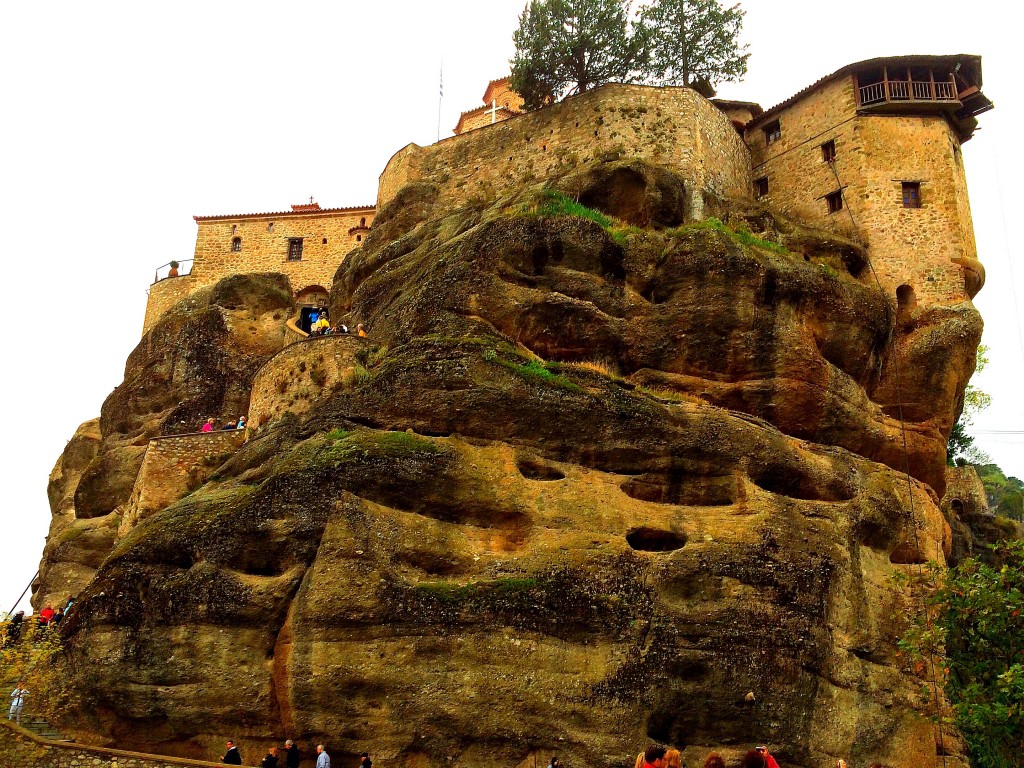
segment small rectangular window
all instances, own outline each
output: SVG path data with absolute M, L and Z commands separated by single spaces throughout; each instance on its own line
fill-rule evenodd
M 920 182 L 902 182 L 903 207 L 908 208 L 921 208 L 920 186 Z
M 821 145 L 822 157 L 824 163 L 833 163 L 836 158 L 836 148 L 834 140 L 831 140 Z
M 765 136 L 766 144 L 770 144 L 780 139 L 781 137 L 781 128 L 779 120 L 776 120 L 764 126 L 763 129 Z
M 301 260 L 303 247 L 303 238 L 289 238 L 288 260 L 293 261 Z
M 843 197 L 841 189 L 836 191 L 825 196 L 825 199 L 827 203 L 829 213 L 835 213 L 843 209 Z
M 768 195 L 769 189 L 768 177 L 766 176 L 755 180 L 754 185 L 754 190 L 755 198 L 761 198 Z

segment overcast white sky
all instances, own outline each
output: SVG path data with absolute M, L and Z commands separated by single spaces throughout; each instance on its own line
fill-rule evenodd
M 0 610 L 7 611 L 35 572 L 50 519 L 45 492 L 49 471 L 78 424 L 97 415 L 104 397 L 121 381 L 125 359 L 140 337 L 147 288 L 157 265 L 192 256 L 196 228 L 192 215 L 283 210 L 312 196 L 325 207 L 373 204 L 378 176 L 392 153 L 411 141 L 427 145 L 438 137 L 438 67 L 445 61 L 441 137 L 450 135 L 460 111 L 477 106 L 487 81 L 507 73 L 514 27 L 525 0 L 396 0 L 277 3 L 206 0 L 165 3 L 7 2 L 0 55 L 3 82 L 0 151 L 0 199 L 8 233 L 0 243 L 10 323 L 2 387 L 6 409 L 2 485 L 4 555 L 0 559 Z M 1024 300 L 1024 269 L 1018 260 L 1020 235 L 1006 235 L 1020 222 L 1024 168 L 1014 130 L 1020 127 L 1019 33 L 1003 2 L 934 0 L 924 5 L 863 0 L 854 6 L 807 0 L 747 0 L 744 36 L 752 51 L 746 82 L 721 87 L 719 96 L 772 105 L 847 63 L 882 55 L 973 53 L 983 55 L 985 91 L 998 107 L 981 118 L 982 128 L 964 150 L 980 256 L 988 269 L 988 285 L 975 301 L 985 318 L 991 365 L 977 383 L 993 396 L 993 406 L 976 421 L 979 442 L 1008 473 L 1024 478 L 1024 433 L 1024 407 L 1018 397 L 1024 369 L 1018 300 Z

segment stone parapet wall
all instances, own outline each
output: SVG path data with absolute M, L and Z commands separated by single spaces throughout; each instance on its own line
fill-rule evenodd
M 223 764 L 198 760 L 184 759 L 89 746 L 75 743 L 52 741 L 40 738 L 26 730 L 6 721 L 0 721 L 0 768 L 210 768 Z
M 252 385 L 248 422 L 251 429 L 258 429 L 279 420 L 288 412 L 298 415 L 306 412 L 323 390 L 343 386 L 359 374 L 356 353 L 370 344 L 369 340 L 350 335 L 312 337 L 290 345 L 273 357 L 257 372 Z
M 149 443 L 130 498 L 125 510 L 118 534 L 123 536 L 144 519 L 182 498 L 207 480 L 214 471 L 245 442 L 245 430 L 216 430 L 212 432 L 153 438 Z
M 670 167 L 684 178 L 692 195 L 691 219 L 703 216 L 703 195 L 708 194 L 721 198 L 750 198 L 750 152 L 726 115 L 692 89 L 609 84 L 549 107 L 454 136 L 427 147 L 408 145 L 391 158 L 379 181 L 378 209 L 390 201 L 406 183 L 425 180 L 438 186 L 446 199 L 457 202 L 479 196 L 491 198 L 532 179 L 542 179 L 569 171 L 582 164 L 600 160 L 639 158 Z
M 159 319 L 170 309 L 181 300 L 187 297 L 200 285 L 196 275 L 190 274 L 181 276 L 166 278 L 151 285 L 149 291 L 143 329 L 143 335 L 149 332 Z

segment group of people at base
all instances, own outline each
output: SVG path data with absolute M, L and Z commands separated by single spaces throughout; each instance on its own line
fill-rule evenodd
M 275 746 L 270 748 L 260 764 L 261 768 L 299 768 L 301 757 L 300 751 L 292 739 L 287 739 L 283 748 L 283 762 L 280 754 L 282 750 Z M 220 762 L 230 765 L 243 765 L 240 752 L 232 740 L 227 740 L 226 745 L 227 749 Z M 331 768 L 331 760 L 324 744 L 317 744 L 316 749 L 317 755 L 316 768 Z M 367 752 L 363 752 L 360 757 L 360 762 L 358 768 L 372 768 L 372 760 Z
M 245 430 L 247 422 L 246 416 L 240 416 L 237 421 L 229 421 L 220 427 L 216 427 L 216 421 L 215 417 L 209 417 L 201 428 L 201 432 L 206 433 L 216 431 Z
M 682 768 L 680 751 L 657 744 L 653 744 L 637 756 L 634 768 Z M 781 768 L 767 746 L 762 745 L 748 751 L 734 764 L 735 768 Z M 713 752 L 706 756 L 702 768 L 729 768 L 721 754 Z M 561 768 L 558 760 L 555 756 L 547 768 Z M 849 768 L 845 760 L 839 759 L 836 764 L 836 768 Z M 885 768 L 879 763 L 872 763 L 868 768 Z

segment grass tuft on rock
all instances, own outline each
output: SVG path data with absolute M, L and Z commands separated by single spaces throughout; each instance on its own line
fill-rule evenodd
M 673 231 L 677 233 L 694 230 L 709 229 L 721 233 L 737 243 L 752 248 L 757 248 L 782 254 L 789 252 L 785 247 L 777 243 L 757 237 L 748 229 L 742 226 L 737 229 L 733 229 L 717 218 L 711 217 L 703 221 L 683 226 Z

